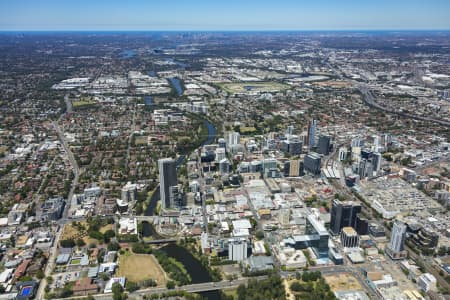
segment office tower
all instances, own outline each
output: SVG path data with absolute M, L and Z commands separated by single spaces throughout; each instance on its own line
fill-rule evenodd
M 230 163 L 228 159 L 224 158 L 219 163 L 219 170 L 221 175 L 228 174 L 230 169 Z
M 219 138 L 218 141 L 218 147 L 221 148 L 226 148 L 226 140 L 223 138 Z
M 285 177 L 289 177 L 290 171 L 290 161 L 285 161 L 284 164 L 283 172 Z
M 273 158 L 267 158 L 262 161 L 262 171 L 264 175 L 266 171 L 266 170 L 273 169 L 277 169 L 277 160 Z
M 315 136 L 316 132 L 317 120 L 312 119 L 309 124 L 308 127 L 308 145 L 310 149 L 315 146 Z
M 165 209 L 171 208 L 173 205 L 173 201 L 170 197 L 170 187 L 177 186 L 177 182 L 176 163 L 174 159 L 168 158 L 158 160 L 159 175 L 160 181 L 160 195 L 162 208 Z
M 394 253 L 398 253 L 403 251 L 404 250 L 404 246 L 406 235 L 406 231 L 407 227 L 404 223 L 399 221 L 395 221 L 392 228 L 391 237 L 389 245 L 390 251 L 391 249 Z
M 319 154 L 328 155 L 330 151 L 330 147 L 331 137 L 329 136 L 325 136 L 321 135 L 319 138 L 318 145 L 318 149 L 317 149 Z
M 342 161 L 346 160 L 347 159 L 348 149 L 345 147 L 341 147 L 339 150 L 339 160 Z
M 362 217 L 358 214 L 356 218 L 356 223 L 355 228 L 356 232 L 360 235 L 364 235 L 368 234 L 369 226 L 368 221 L 367 219 Z
M 246 259 L 248 255 L 247 254 L 247 239 L 245 238 L 234 238 L 228 240 L 228 248 L 229 260 L 236 261 L 242 261 Z
M 287 136 L 289 136 L 293 134 L 294 126 L 290 125 L 288 126 L 287 126 L 285 134 Z
M 297 155 L 301 154 L 303 145 L 299 138 L 294 138 L 289 140 L 289 148 L 288 150 L 289 154 L 293 155 Z
M 289 176 L 292 177 L 298 177 L 300 174 L 300 160 L 292 160 L 290 161 L 289 170 Z
M 333 234 L 338 235 L 343 227 L 351 227 L 356 228 L 357 214 L 361 212 L 361 205 L 351 201 L 345 201 L 343 202 L 335 198 L 332 203 L 331 215 L 330 224 L 330 229 Z
M 351 227 L 343 227 L 341 231 L 340 237 L 341 241 L 343 247 L 350 248 L 355 248 L 359 246 L 359 238 L 357 232 Z
M 121 190 L 121 200 L 125 202 L 130 202 L 135 201 L 137 194 L 137 185 L 130 182 L 128 182 Z
M 227 138 L 227 146 L 232 146 L 240 144 L 240 133 L 236 132 L 229 132 Z
M 215 153 L 215 161 L 218 162 L 219 162 L 226 158 L 226 155 L 225 148 L 216 148 Z
M 376 152 L 374 153 L 373 153 L 371 157 L 372 159 L 373 169 L 375 172 L 379 172 L 381 168 L 381 159 L 382 157 L 380 153 Z
M 321 159 L 319 155 L 316 153 L 312 152 L 305 156 L 304 161 L 304 170 L 308 172 L 315 175 L 319 175 L 320 173 Z

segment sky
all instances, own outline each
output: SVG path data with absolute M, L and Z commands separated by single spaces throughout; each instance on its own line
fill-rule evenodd
M 251 30 L 419 30 L 450 29 L 450 0 L 107 0 L 106 0 L 0 0 L 0 31 L 49 30 L 107 30 L 121 30 L 125 31 L 140 30 Z

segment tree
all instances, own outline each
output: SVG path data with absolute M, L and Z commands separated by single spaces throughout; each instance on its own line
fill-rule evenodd
M 112 286 L 113 300 L 121 300 L 126 299 L 125 293 L 124 295 L 123 293 L 123 289 L 122 285 L 119 284 L 121 283 L 115 282 Z
M 110 229 L 111 230 L 107 230 L 103 235 L 103 238 L 105 243 L 109 243 L 110 239 L 114 237 L 115 237 L 115 233 L 114 230 Z
M 80 248 L 85 246 L 86 244 L 84 240 L 80 238 L 76 240 L 76 244 L 78 248 L 79 247 Z
M 139 285 L 136 283 L 132 281 L 127 281 L 126 284 L 126 290 L 131 293 L 139 289 Z
M 169 289 L 174 289 L 175 287 L 175 282 L 173 281 L 168 281 L 166 284 L 166 288 Z
M 108 250 L 111 251 L 118 251 L 120 249 L 120 245 L 116 242 L 110 242 L 108 245 Z
M 263 239 L 264 237 L 264 232 L 260 230 L 256 232 L 255 237 L 259 240 Z
M 44 272 L 42 271 L 44 270 L 38 270 L 36 273 L 36 278 L 38 278 L 40 280 L 44 278 L 45 276 Z
M 46 279 L 48 284 L 52 284 L 54 280 L 52 276 L 47 276 Z

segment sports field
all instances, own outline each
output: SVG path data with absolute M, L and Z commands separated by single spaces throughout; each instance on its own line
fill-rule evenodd
M 139 282 L 148 279 L 152 279 L 156 280 L 158 287 L 166 284 L 165 274 L 157 261 L 153 255 L 141 254 L 134 254 L 130 252 L 126 252 L 125 254 L 119 256 L 119 261 L 118 276 L 125 276 L 129 280 L 135 282 Z
M 222 83 L 218 84 L 220 88 L 227 92 L 232 94 L 239 93 L 262 92 L 276 92 L 286 90 L 290 88 L 290 86 L 282 83 L 269 81 L 267 82 L 246 82 L 226 83 Z

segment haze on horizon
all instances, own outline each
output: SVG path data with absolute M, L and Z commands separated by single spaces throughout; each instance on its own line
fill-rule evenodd
M 450 19 L 448 15 L 450 8 L 450 1 L 442 0 L 375 0 L 371 1 L 353 0 L 318 0 L 314 1 L 296 0 L 280 0 L 276 1 L 262 0 L 232 0 L 224 1 L 190 0 L 152 1 L 134 0 L 124 1 L 116 0 L 76 1 L 44 0 L 40 1 L 24 0 L 5 1 L 0 0 L 0 31 L 22 31 L 37 30 L 62 31 L 66 30 L 83 31 L 96 30 L 103 31 L 126 30 L 130 31 L 137 30 L 245 30 L 445 30 L 450 29 Z

